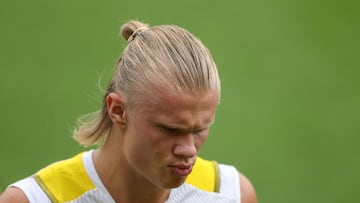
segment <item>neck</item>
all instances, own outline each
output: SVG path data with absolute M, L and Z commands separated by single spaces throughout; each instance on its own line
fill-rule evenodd
M 115 140 L 112 140 L 112 137 L 122 137 L 120 136 L 109 136 L 107 140 L 102 147 L 94 151 L 93 155 L 93 159 L 96 170 L 103 184 L 116 202 L 122 202 L 141 203 L 145 202 L 152 203 L 161 203 L 165 202 L 169 195 L 171 189 L 161 188 L 152 184 L 146 179 L 129 166 L 128 162 L 125 159 L 120 147 L 112 147 Z

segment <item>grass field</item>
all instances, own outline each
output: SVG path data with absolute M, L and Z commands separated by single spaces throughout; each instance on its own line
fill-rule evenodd
M 15 0 L 1 2 L 0 11 L 0 116 L 0 190 L 16 180 L 27 176 L 51 162 L 69 157 L 83 149 L 71 139 L 71 131 L 79 115 L 97 110 L 102 94 L 98 86 L 98 80 L 104 88 L 125 43 L 118 35 L 120 25 L 130 19 L 139 19 L 153 24 L 176 24 L 188 29 L 202 40 L 211 51 L 220 71 L 222 82 L 222 100 L 212 132 L 201 153 L 204 157 L 235 165 L 252 180 L 261 202 L 273 203 L 334 202 L 357 202 L 360 185 L 360 129 L 359 58 L 360 50 L 359 1 L 312 0 L 296 1 L 287 0 L 249 1 L 226 0 L 222 1 L 188 0 L 171 2 L 163 0 L 147 1 L 75 1 Z

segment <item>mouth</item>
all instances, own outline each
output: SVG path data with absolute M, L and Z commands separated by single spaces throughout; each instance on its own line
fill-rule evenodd
M 173 174 L 175 174 L 179 176 L 186 176 L 190 174 L 192 172 L 193 164 L 189 165 L 173 165 L 169 166 L 170 170 Z

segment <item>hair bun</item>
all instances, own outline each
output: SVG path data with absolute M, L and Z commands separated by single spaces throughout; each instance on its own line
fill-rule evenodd
M 145 30 L 149 28 L 149 25 L 138 21 L 130 21 L 121 26 L 120 32 L 124 39 L 128 41 L 131 41 L 133 37 L 136 33 L 137 32 Z

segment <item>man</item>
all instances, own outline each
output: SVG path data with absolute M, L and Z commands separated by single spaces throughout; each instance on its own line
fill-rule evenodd
M 215 114 L 220 98 L 220 82 L 216 66 L 207 48 L 189 32 L 176 26 L 160 26 L 150 27 L 138 21 L 130 21 L 121 27 L 121 33 L 128 43 L 120 58 L 104 98 L 101 110 L 81 119 L 73 137 L 83 146 L 100 145 L 97 149 L 81 153 L 70 159 L 54 163 L 31 176 L 12 184 L 0 198 L 0 202 L 69 202 L 73 203 L 92 202 L 162 203 L 185 202 L 240 202 L 251 203 L 257 201 L 251 183 L 242 175 L 239 176 L 235 168 L 219 164 L 219 173 L 208 173 L 207 180 L 218 177 L 223 180 L 212 182 L 219 185 L 219 192 L 201 190 L 185 182 L 186 180 L 196 186 L 198 174 L 205 174 L 204 170 L 217 170 L 217 167 L 209 167 L 207 161 L 197 158 L 198 152 L 208 136 L 209 130 L 215 119 Z M 189 176 L 194 169 L 194 176 Z M 239 187 L 239 179 L 243 186 Z

